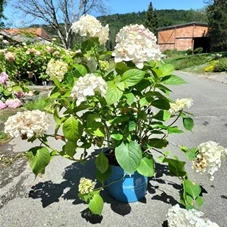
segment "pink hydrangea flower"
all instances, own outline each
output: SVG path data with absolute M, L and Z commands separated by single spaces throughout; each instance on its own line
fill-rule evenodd
M 8 99 L 5 104 L 10 108 L 14 108 L 14 109 L 19 107 L 23 104 L 22 103 L 19 99 Z
M 0 110 L 6 108 L 6 106 L 0 99 Z
M 3 71 L 0 75 L 0 84 L 6 84 L 6 83 L 8 79 L 8 75 L 4 72 Z

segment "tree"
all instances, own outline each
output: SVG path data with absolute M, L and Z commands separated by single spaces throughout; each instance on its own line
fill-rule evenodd
M 152 2 L 150 2 L 146 15 L 145 26 L 147 28 L 156 35 L 157 35 L 158 23 L 156 11 L 153 9 Z
M 17 11 L 21 12 L 30 18 L 34 21 L 38 19 L 43 21 L 54 29 L 62 44 L 65 49 L 72 48 L 73 42 L 73 37 L 72 33 L 71 26 L 74 21 L 78 20 L 80 16 L 92 12 L 90 11 L 95 11 L 101 13 L 106 13 L 107 9 L 104 4 L 104 0 L 12 0 L 12 5 Z
M 2 19 L 6 19 L 3 13 L 4 9 L 5 4 L 6 6 L 6 1 L 4 0 L 0 0 L 0 28 L 3 27 L 4 27 L 4 22 L 3 24 Z
M 227 49 L 227 1 L 225 0 L 215 0 L 207 2 L 209 4 L 207 8 L 207 12 L 209 29 L 209 34 L 211 42 L 211 50 L 214 51 L 222 51 Z

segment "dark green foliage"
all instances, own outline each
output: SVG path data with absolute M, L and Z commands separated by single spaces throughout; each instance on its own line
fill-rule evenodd
M 187 55 L 192 55 L 193 54 L 193 50 L 192 49 L 188 49 L 186 52 Z
M 222 58 L 219 60 L 218 61 L 215 65 L 214 68 L 214 72 L 227 72 L 227 58 Z
M 194 50 L 194 54 L 198 54 L 203 52 L 203 47 L 199 47 Z
M 227 49 L 227 1 L 225 0 L 214 0 L 212 4 L 207 7 L 208 24 L 210 28 L 209 33 L 209 34 L 211 38 L 211 47 L 212 51 L 222 51 Z
M 147 28 L 157 36 L 158 22 L 156 11 L 154 10 L 151 2 L 150 2 L 148 10 L 146 13 L 146 17 L 145 24 L 144 24 L 146 28 Z

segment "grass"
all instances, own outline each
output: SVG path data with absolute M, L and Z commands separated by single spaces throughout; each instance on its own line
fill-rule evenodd
M 194 55 L 187 55 L 179 57 L 169 58 L 165 59 L 165 62 L 174 65 L 176 70 L 181 70 L 187 68 L 196 66 L 205 64 L 210 61 L 214 59 L 214 56 L 210 54 L 198 54 Z
M 218 58 L 222 59 L 227 56 L 227 51 L 215 53 L 206 53 L 190 55 L 186 55 L 186 53 L 181 51 L 178 52 L 173 50 L 173 51 L 166 55 L 169 56 L 163 61 L 166 63 L 172 64 L 174 65 L 176 70 L 182 70 L 190 72 L 199 73 L 204 73 L 204 68 L 213 60 L 217 59 L 217 54 L 221 54 L 222 58 L 218 57 Z
M 37 110 L 49 112 L 52 112 L 51 107 L 52 102 L 47 100 L 46 98 L 42 97 L 35 99 L 28 102 L 24 104 L 24 108 L 28 110 Z

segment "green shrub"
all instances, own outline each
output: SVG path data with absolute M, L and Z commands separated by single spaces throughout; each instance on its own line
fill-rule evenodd
M 213 72 L 216 64 L 218 61 L 219 60 L 212 60 L 214 61 L 210 61 L 209 63 L 204 69 L 205 72 Z
M 204 53 L 203 52 L 203 48 L 201 47 L 199 47 L 194 50 L 194 54 Z
M 222 59 L 218 60 L 214 67 L 214 72 L 227 72 L 227 58 L 220 58 Z
M 172 59 L 168 59 L 168 60 L 164 62 L 169 63 L 174 65 L 176 70 L 181 70 L 187 68 L 204 64 L 208 62 L 213 59 L 208 55 L 206 54 L 200 54 L 196 55 L 189 55 L 184 57 Z
M 193 54 L 193 50 L 192 49 L 188 49 L 186 52 L 187 55 L 192 55 Z
M 185 55 L 185 51 L 178 51 L 177 49 L 173 49 L 173 50 L 168 49 L 164 51 L 163 50 L 163 54 L 167 56 L 168 58 L 177 57 L 184 55 Z
M 37 110 L 51 112 L 51 104 L 52 104 L 49 100 L 48 98 L 48 100 L 45 98 L 38 98 L 31 101 L 29 101 L 23 106 L 28 110 Z

